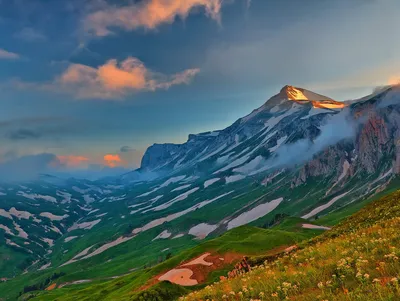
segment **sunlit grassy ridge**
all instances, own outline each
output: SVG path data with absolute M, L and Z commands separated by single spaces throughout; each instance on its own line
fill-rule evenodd
M 295 300 L 303 301 L 326 300 L 400 300 L 400 289 L 398 281 L 400 280 L 400 231 L 400 190 L 390 195 L 370 204 L 328 232 L 312 240 L 309 245 L 291 254 L 286 255 L 271 263 L 265 263 L 246 274 L 216 283 L 196 292 L 191 293 L 180 299 L 185 301 L 200 300 Z
M 288 246 L 292 245 L 321 233 L 323 231 L 298 228 L 298 223 L 305 220 L 297 219 L 290 219 L 278 229 L 265 229 L 248 226 L 244 226 L 233 229 L 227 232 L 221 236 L 207 241 L 193 248 L 184 251 L 164 262 L 151 268 L 143 270 L 139 270 L 120 278 L 103 282 L 83 284 L 78 286 L 73 286 L 65 287 L 48 292 L 42 291 L 37 291 L 25 295 L 20 299 L 29 298 L 32 300 L 88 300 L 173 300 L 187 292 L 182 287 L 170 284 L 166 285 L 160 283 L 146 291 L 142 291 L 139 289 L 155 276 L 167 271 L 177 266 L 181 263 L 207 252 L 211 252 L 217 254 L 223 254 L 230 252 L 245 255 L 258 255 L 265 254 L 277 247 L 282 246 Z M 209 279 L 210 283 L 219 279 L 220 275 L 226 275 L 229 270 L 233 269 L 233 266 L 229 265 L 223 269 L 215 271 L 209 275 Z M 197 289 L 204 287 L 200 285 Z

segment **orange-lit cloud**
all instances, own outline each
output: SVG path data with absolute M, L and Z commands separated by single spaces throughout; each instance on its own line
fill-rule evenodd
M 10 52 L 0 48 L 0 59 L 13 60 L 19 59 L 21 57 L 16 53 Z
M 83 156 L 79 156 L 70 155 L 66 156 L 57 156 L 57 158 L 61 164 L 62 164 L 68 167 L 78 167 L 82 165 L 87 163 L 89 159 Z
M 118 154 L 108 154 L 106 155 L 105 155 L 103 159 L 104 159 L 105 165 L 109 167 L 114 167 L 123 165 L 124 163 L 123 161 Z
M 400 85 L 400 76 L 394 76 L 390 78 L 389 79 L 388 84 L 391 85 Z
M 82 99 L 89 98 L 112 99 L 118 99 L 123 97 L 130 93 L 142 91 L 153 91 L 159 89 L 169 89 L 171 86 L 189 83 L 195 75 L 199 73 L 200 69 L 189 69 L 182 72 L 171 75 L 166 75 L 154 72 L 146 68 L 144 64 L 137 58 L 130 57 L 119 63 L 114 59 L 97 68 L 79 64 L 71 64 L 63 74 L 57 79 L 53 85 L 53 90 L 68 93 L 72 93 L 78 98 Z
M 89 14 L 84 21 L 85 30 L 97 36 L 105 36 L 111 34 L 110 27 L 119 27 L 126 30 L 134 30 L 138 28 L 154 29 L 162 24 L 171 23 L 178 17 L 185 19 L 194 8 L 203 8 L 208 16 L 218 22 L 220 21 L 220 12 L 223 0 L 147 0 L 140 3 L 121 7 L 113 6 L 109 6 L 99 11 Z

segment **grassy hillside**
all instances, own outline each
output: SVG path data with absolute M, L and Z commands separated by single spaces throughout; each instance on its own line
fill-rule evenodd
M 23 298 L 31 298 L 31 300 L 146 300 L 150 300 L 155 296 L 161 294 L 165 285 L 160 283 L 143 292 L 137 290 L 144 285 L 155 276 L 177 266 L 181 263 L 196 257 L 206 252 L 212 252 L 218 254 L 223 254 L 228 252 L 246 255 L 257 255 L 264 254 L 273 249 L 279 246 L 288 246 L 321 233 L 322 231 L 297 228 L 292 221 L 287 229 L 263 229 L 254 227 L 246 226 L 239 227 L 227 232 L 223 235 L 214 239 L 205 242 L 193 248 L 184 251 L 164 262 L 150 269 L 136 271 L 125 276 L 116 279 L 103 282 L 90 283 L 65 287 L 48 292 L 40 291 L 27 294 Z M 225 275 L 233 267 L 230 264 L 223 269 L 213 272 L 209 277 L 209 283 L 216 281 L 221 275 Z M 184 294 L 181 287 L 169 284 L 168 289 L 172 295 L 180 295 Z M 145 299 L 141 299 L 143 294 L 147 294 Z M 197 289 L 203 287 L 200 284 Z M 171 300 L 169 299 L 157 299 L 160 300 Z M 296 218 L 296 223 L 300 222 Z M 58 280 L 54 283 L 60 283 Z
M 382 198 L 371 203 L 329 231 L 314 239 L 302 249 L 291 254 L 286 255 L 271 263 L 265 263 L 248 273 L 235 278 L 222 281 L 198 291 L 189 294 L 181 299 L 186 301 L 199 300 L 283 300 L 287 299 L 300 301 L 311 300 L 361 300 L 365 301 L 386 300 L 400 300 L 400 264 L 399 260 L 400 254 L 399 244 L 400 240 L 400 190 L 390 195 Z

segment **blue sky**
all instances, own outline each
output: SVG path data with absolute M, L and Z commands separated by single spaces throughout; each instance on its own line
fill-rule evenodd
M 395 82 L 400 76 L 400 2 L 396 0 L 279 0 L 144 0 L 140 1 L 76 0 L 0 0 L 0 103 L 0 170 L 7 162 L 29 155 L 51 154 L 60 165 L 72 168 L 89 166 L 93 164 L 131 167 L 139 164 L 141 155 L 149 144 L 167 142 L 184 142 L 189 134 L 226 127 L 261 104 L 287 84 L 303 87 L 339 100 L 353 99 L 369 93 L 377 86 Z M 110 153 L 115 160 L 104 159 Z

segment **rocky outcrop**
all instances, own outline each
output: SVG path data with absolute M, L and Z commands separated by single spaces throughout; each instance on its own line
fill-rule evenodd
M 388 125 L 383 118 L 374 112 L 371 115 L 364 126 L 362 128 L 357 140 L 356 145 L 356 149 L 358 156 L 358 161 L 363 169 L 369 173 L 374 173 L 377 169 L 379 164 L 383 157 L 390 152 L 391 144 L 391 139 L 388 128 Z

